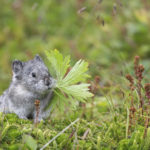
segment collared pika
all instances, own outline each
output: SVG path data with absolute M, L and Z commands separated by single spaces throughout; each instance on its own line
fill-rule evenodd
M 4 92 L 2 96 L 0 96 L 0 112 L 9 113 L 13 113 L 17 114 L 19 118 L 26 119 L 31 118 L 35 119 L 36 115 L 35 105 L 34 104 L 35 100 L 40 100 L 40 103 L 38 120 L 40 120 L 44 119 L 48 117 L 50 113 L 50 109 L 46 110 L 45 109 L 50 102 L 52 97 L 52 90 L 55 84 L 55 79 L 52 78 L 48 70 L 48 69 L 39 55 L 36 55 L 34 59 L 26 62 L 23 62 L 16 60 L 12 63 L 12 68 L 13 74 L 12 81 L 8 89 Z

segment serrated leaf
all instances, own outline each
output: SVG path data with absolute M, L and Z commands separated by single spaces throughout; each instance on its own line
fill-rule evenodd
M 82 83 L 82 84 L 75 85 L 67 86 L 61 89 L 66 93 L 70 93 L 68 94 L 71 95 L 71 96 L 76 98 L 81 101 L 86 100 L 88 98 L 93 96 L 93 94 L 89 92 L 89 91 L 88 87 L 91 85 L 87 84 Z
M 83 83 L 82 82 L 86 81 L 86 79 L 90 76 L 87 74 L 88 68 L 88 63 L 83 60 L 81 60 L 77 61 L 70 71 L 66 74 L 67 71 L 70 65 L 70 58 L 69 56 L 63 57 L 63 55 L 57 50 L 53 50 L 55 51 L 46 51 L 46 54 L 51 66 L 54 70 L 56 75 L 56 78 L 57 82 L 54 90 L 55 96 L 51 104 L 50 104 L 53 108 L 57 106 L 63 110 L 64 106 L 68 104 L 70 106 L 74 104 L 76 103 L 74 102 L 80 101 L 84 102 L 87 98 L 89 98 L 93 96 L 93 94 L 89 92 L 89 84 Z
M 72 68 L 65 78 L 63 80 L 61 83 L 64 85 L 70 85 L 75 84 L 82 81 L 85 81 L 89 76 L 86 72 L 88 69 L 88 63 L 82 60 L 79 60 Z
M 62 79 L 64 76 L 67 70 L 70 65 L 69 66 L 70 61 L 70 57 L 68 56 L 67 55 L 64 59 L 60 52 L 59 51 L 55 49 L 54 51 L 46 51 L 46 55 L 48 59 L 56 73 L 57 80 L 62 80 Z

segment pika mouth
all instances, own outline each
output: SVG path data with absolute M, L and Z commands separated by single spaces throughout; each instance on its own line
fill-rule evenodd
M 53 84 L 52 87 L 55 88 L 57 83 L 57 80 L 55 79 L 53 79 L 52 84 Z
M 52 79 L 51 82 L 51 86 L 50 84 L 49 89 L 55 88 L 56 86 L 57 80 L 56 79 Z

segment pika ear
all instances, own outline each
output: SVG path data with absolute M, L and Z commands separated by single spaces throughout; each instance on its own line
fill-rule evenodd
M 36 61 L 43 62 L 42 58 L 37 54 L 34 59 Z
M 14 62 L 13 60 L 12 67 L 13 73 L 19 77 L 21 75 L 23 67 L 23 62 L 19 61 L 20 60 L 15 60 Z

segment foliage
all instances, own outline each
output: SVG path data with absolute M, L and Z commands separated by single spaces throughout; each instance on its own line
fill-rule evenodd
M 46 54 L 51 66 L 55 70 L 56 78 L 57 81 L 56 84 L 54 91 L 55 95 L 54 100 L 53 100 L 51 105 L 55 104 L 56 105 L 61 106 L 59 107 L 64 108 L 67 103 L 68 103 L 71 108 L 71 104 L 73 104 L 74 108 L 75 106 L 76 101 L 83 101 L 93 96 L 93 94 L 89 92 L 89 88 L 90 84 L 84 83 L 81 82 L 86 81 L 87 77 L 89 77 L 89 75 L 87 73 L 88 67 L 88 63 L 83 60 L 79 60 L 70 70 L 68 73 L 67 70 L 69 69 L 70 63 L 70 57 L 68 56 L 64 58 L 63 59 L 63 55 L 56 50 L 52 51 L 46 51 Z M 61 102 L 61 105 L 57 105 L 60 104 Z

